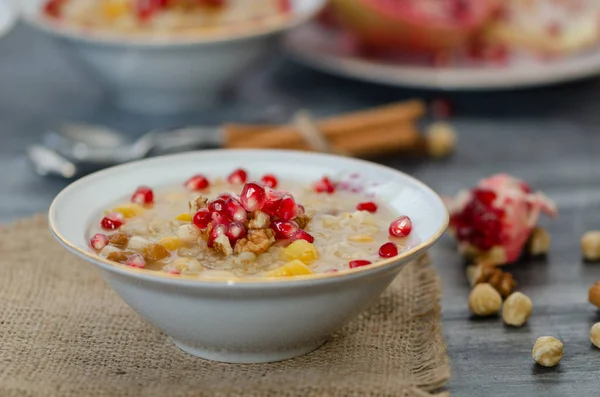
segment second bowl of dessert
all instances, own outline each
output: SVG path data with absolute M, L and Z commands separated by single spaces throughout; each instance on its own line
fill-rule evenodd
M 167 334 L 183 350 L 200 357 L 227 362 L 265 362 L 292 358 L 315 349 L 327 340 L 328 336 L 362 311 L 385 290 L 406 264 L 425 252 L 441 237 L 448 224 L 448 214 L 441 199 L 422 183 L 398 171 L 360 160 L 327 155 L 288 151 L 229 150 L 190 153 L 151 159 L 111 168 L 77 180 L 57 196 L 50 209 L 50 227 L 57 240 L 70 251 L 96 266 L 108 283 L 133 309 Z

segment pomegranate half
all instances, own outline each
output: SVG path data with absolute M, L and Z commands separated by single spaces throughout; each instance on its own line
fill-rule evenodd
M 450 50 L 464 45 L 490 21 L 499 8 L 500 0 L 332 0 L 332 10 L 339 24 L 353 32 L 364 46 L 376 50 L 399 50 L 423 52 Z

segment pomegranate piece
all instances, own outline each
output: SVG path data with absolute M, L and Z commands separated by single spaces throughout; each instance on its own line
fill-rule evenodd
M 168 0 L 136 0 L 136 8 L 137 14 L 139 19 L 143 20 L 147 20 L 153 16 L 156 12 L 164 8 L 168 5 Z
M 115 230 L 121 227 L 124 223 L 124 217 L 121 213 L 115 212 L 114 212 L 107 214 L 101 221 L 101 227 L 106 230 Z
M 371 213 L 375 213 L 377 211 L 378 207 L 376 203 L 372 202 L 362 202 L 357 204 L 356 209 L 359 211 L 367 211 Z
M 265 189 L 266 197 L 265 201 L 261 210 L 267 214 L 272 217 L 275 216 L 283 198 L 283 195 L 277 191 L 269 189 Z
M 305 240 L 310 243 L 314 243 L 314 237 L 305 231 L 301 229 L 298 230 L 298 231 L 294 233 L 290 239 L 292 241 L 301 240 L 299 239 Z
M 279 240 L 284 239 L 290 239 L 300 230 L 298 224 L 292 221 L 280 220 L 272 221 L 270 227 L 275 233 L 275 238 Z
M 232 172 L 227 178 L 228 183 L 233 184 L 242 184 L 246 183 L 247 179 L 247 172 L 243 169 L 240 168 Z
M 250 183 L 246 183 L 244 186 L 240 196 L 240 200 L 242 205 L 247 211 L 252 212 L 259 210 L 261 210 L 266 200 L 266 193 L 264 188 L 256 183 L 252 182 Z
M 108 237 L 104 234 L 98 233 L 93 236 L 90 241 L 90 246 L 97 251 L 101 250 L 108 245 L 110 241 Z
M 138 253 L 137 253 L 130 255 L 125 262 L 125 265 L 130 266 L 136 268 L 144 268 L 146 265 L 146 261 L 142 255 Z
M 210 184 L 208 180 L 205 176 L 199 174 L 192 177 L 188 180 L 185 183 L 186 188 L 191 189 L 189 190 L 197 191 L 202 190 L 208 188 Z
M 192 221 L 195 226 L 202 230 L 206 229 L 212 220 L 211 214 L 208 208 L 202 208 L 198 210 L 194 216 Z
M 271 174 L 267 174 L 262 177 L 260 182 L 265 186 L 273 189 L 277 187 L 278 183 L 278 182 L 277 178 L 273 175 Z
M 232 197 L 229 197 L 225 202 L 225 212 L 230 220 L 236 222 L 240 222 L 244 223 L 247 219 L 247 213 L 246 211 L 239 201 Z
M 228 226 L 224 224 L 217 224 L 212 228 L 209 234 L 207 243 L 208 247 L 213 247 L 214 240 L 221 236 L 226 235 L 228 231 Z
M 407 237 L 411 233 L 412 229 L 412 222 L 408 216 L 402 216 L 391 222 L 389 229 L 389 234 L 395 237 Z
M 299 213 L 297 204 L 292 196 L 285 196 L 281 201 L 279 207 L 276 212 L 277 217 L 278 217 L 282 220 L 291 220 L 295 218 Z
M 226 234 L 229 239 L 231 246 L 233 247 L 237 241 L 238 240 L 246 236 L 247 231 L 243 223 L 239 222 L 233 222 L 228 225 L 228 229 L 226 233 Z
M 383 258 L 389 258 L 397 256 L 399 252 L 398 249 L 397 245 L 392 242 L 387 242 L 380 247 L 379 252 L 379 256 Z
M 62 12 L 62 8 L 66 0 L 49 0 L 44 6 L 44 13 L 49 16 L 56 18 L 60 17 Z
M 352 269 L 365 266 L 370 265 L 372 262 L 365 260 L 354 260 L 349 262 L 349 267 Z
M 326 176 L 324 176 L 321 180 L 317 181 L 313 186 L 314 191 L 318 193 L 324 193 L 331 194 L 335 192 L 335 184 Z
M 492 261 L 496 264 L 512 263 L 518 259 L 533 229 L 536 225 L 542 212 L 553 216 L 557 213 L 553 203 L 541 193 L 532 193 L 531 188 L 524 182 L 505 174 L 499 174 L 483 180 L 472 190 L 459 193 L 448 205 L 450 213 L 450 229 L 458 241 L 461 251 L 476 256 L 494 252 Z
M 154 200 L 154 194 L 152 189 L 146 186 L 142 186 L 137 188 L 137 189 L 134 193 L 131 198 L 131 202 L 141 205 L 148 205 L 153 204 Z
M 222 213 L 217 212 L 213 212 L 211 213 L 212 223 L 213 225 L 222 224 L 228 224 L 230 220 L 229 220 L 227 216 Z
M 218 198 L 208 203 L 208 210 L 212 213 L 220 213 L 224 215 L 225 215 L 225 200 L 221 199 L 222 198 Z

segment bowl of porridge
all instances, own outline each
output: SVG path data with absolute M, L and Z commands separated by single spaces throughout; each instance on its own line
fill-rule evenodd
M 58 0 L 13 0 L 13 5 L 30 25 L 57 41 L 66 51 L 67 58 L 106 88 L 107 94 L 113 103 L 120 108 L 139 113 L 181 113 L 213 105 L 227 82 L 240 75 L 242 71 L 258 62 L 272 51 L 280 34 L 312 18 L 324 6 L 325 0 Z
M 310 352 L 325 343 L 328 337 L 363 310 L 381 294 L 408 263 L 427 251 L 442 235 L 448 225 L 448 214 L 442 200 L 424 184 L 398 171 L 364 161 L 336 156 L 293 151 L 215 150 L 160 157 L 111 168 L 80 179 L 69 186 L 57 196 L 50 208 L 49 222 L 52 233 L 69 251 L 97 267 L 108 284 L 138 313 L 169 336 L 180 349 L 199 357 L 216 361 L 247 363 L 284 360 Z

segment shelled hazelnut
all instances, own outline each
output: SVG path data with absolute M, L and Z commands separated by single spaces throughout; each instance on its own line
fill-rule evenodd
M 592 344 L 598 348 L 600 348 L 600 322 L 598 322 L 593 325 L 590 330 L 590 340 Z
M 590 286 L 588 297 L 589 302 L 591 303 L 600 309 L 600 282 L 596 282 L 591 288 Z
M 581 241 L 581 248 L 583 256 L 586 260 L 591 261 L 600 261 L 600 231 L 588 231 L 582 236 Z
M 487 262 L 480 261 L 477 264 L 468 266 L 466 270 L 467 278 L 472 286 L 483 283 L 488 283 L 498 291 L 502 297 L 506 297 L 512 293 L 516 286 L 516 282 L 511 274 L 503 271 L 497 267 Z
M 441 158 L 446 157 L 452 154 L 455 148 L 456 142 L 456 134 L 453 128 L 449 123 L 443 122 L 436 122 L 429 126 L 425 134 L 425 141 L 427 153 L 434 158 Z
M 531 315 L 533 306 L 530 298 L 520 292 L 513 292 L 505 301 L 502 310 L 502 316 L 505 323 L 509 325 L 519 327 L 525 324 L 530 316 Z
M 474 315 L 483 316 L 490 316 L 498 313 L 502 305 L 502 298 L 496 289 L 486 282 L 475 286 L 471 292 L 469 298 L 469 308 Z
M 526 249 L 529 254 L 533 256 L 540 256 L 545 255 L 548 253 L 551 243 L 551 238 L 548 232 L 544 228 L 540 227 L 535 227 L 532 231 L 531 235 L 528 241 Z
M 564 344 L 559 340 L 550 336 L 543 336 L 538 338 L 532 350 L 532 357 L 537 363 L 545 367 L 555 367 L 562 359 Z

